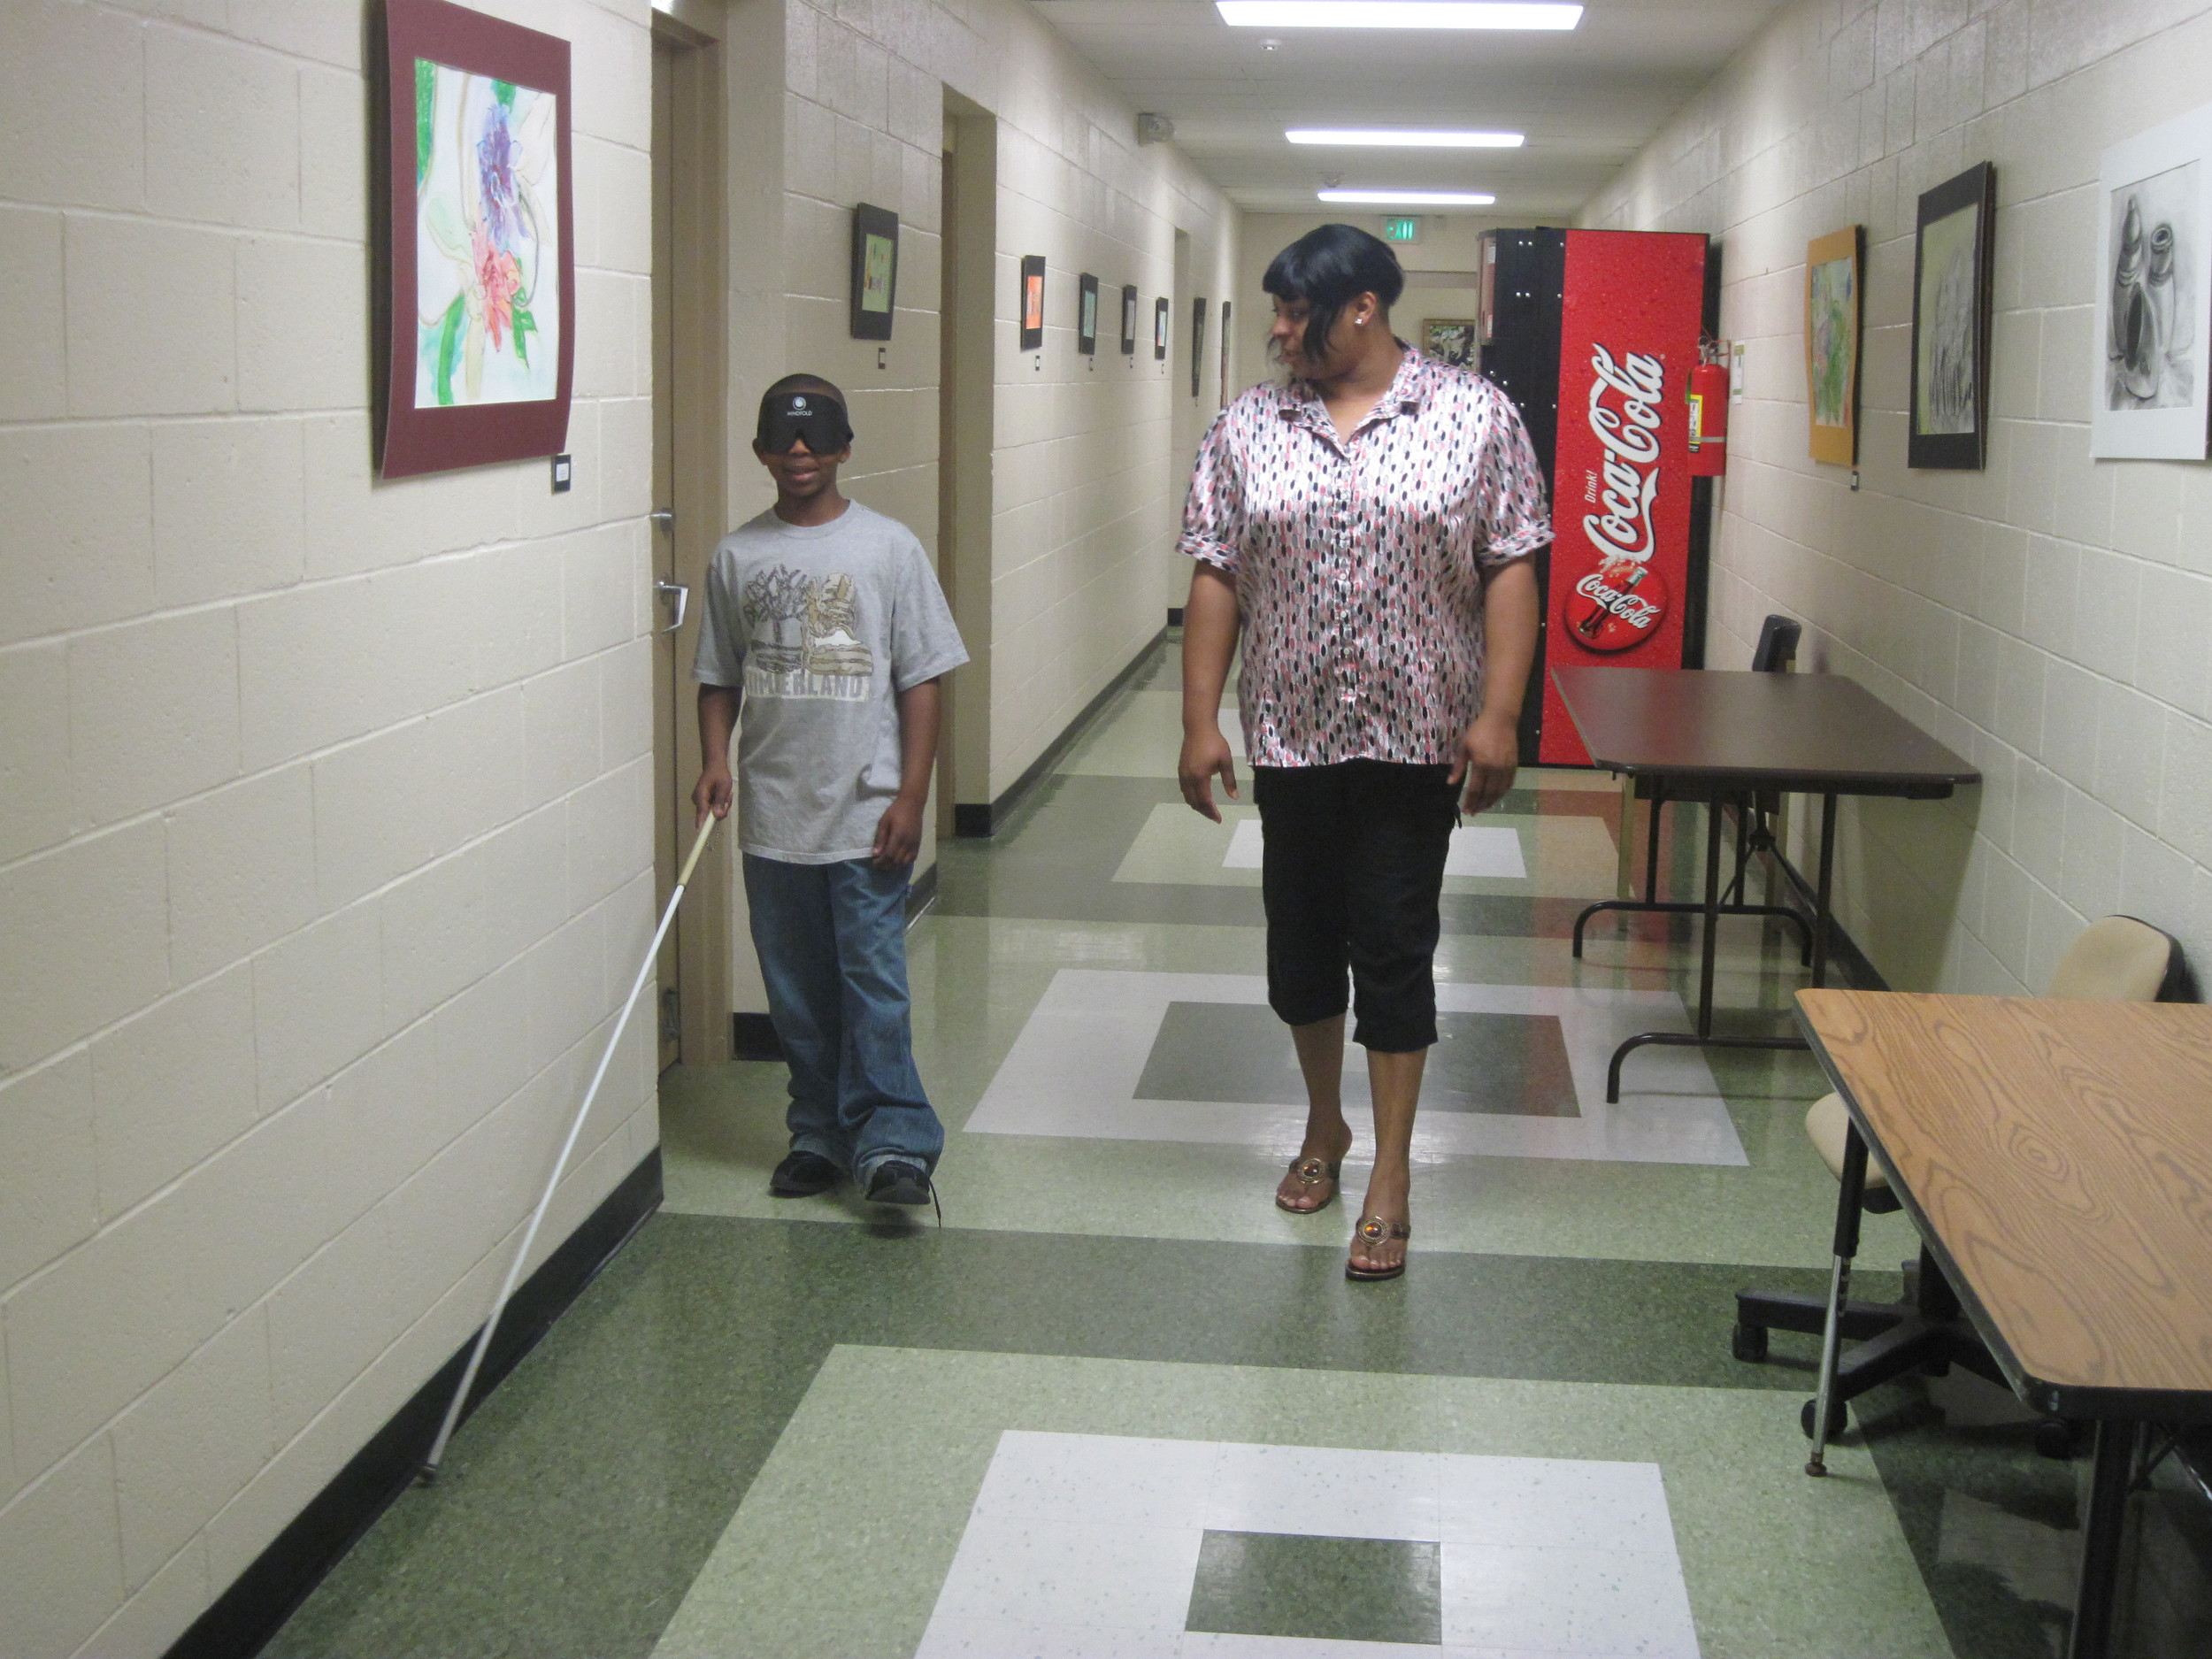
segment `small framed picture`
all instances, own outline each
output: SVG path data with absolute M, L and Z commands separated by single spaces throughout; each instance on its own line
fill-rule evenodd
M 1083 355 L 1094 356 L 1097 349 L 1100 290 L 1099 280 L 1094 274 L 1081 273 L 1079 281 L 1079 309 L 1077 349 Z
M 1020 315 L 1019 349 L 1023 351 L 1040 349 L 1043 342 L 1045 306 L 1046 261 L 1044 256 L 1023 256 L 1020 265 Z
M 1475 319 L 1425 319 L 1421 326 L 1421 348 L 1426 355 L 1455 366 L 1473 367 L 1478 349 L 1479 326 Z
M 895 212 L 863 203 L 854 208 L 851 237 L 850 335 L 854 339 L 887 341 L 892 338 L 895 300 L 899 221 Z
M 1156 361 L 1164 361 L 1169 355 L 1171 322 L 1171 301 L 1165 297 L 1157 297 L 1156 301 L 1154 319 L 1154 357 Z
M 1205 339 L 1209 302 L 1203 297 L 1194 298 L 1190 368 L 1190 395 L 1194 400 L 1202 395 Z
M 1864 229 L 1855 225 L 1809 242 L 1806 264 L 1805 334 L 1809 396 L 1809 453 L 1814 460 L 1847 466 L 1856 465 L 1864 253 Z
M 1909 465 L 1915 468 L 1979 470 L 1985 464 L 1993 287 L 1993 167 L 1985 161 L 1919 196 L 1916 242 Z
M 1121 350 L 1124 355 L 1133 357 L 1137 348 L 1140 302 L 1139 288 L 1133 285 L 1125 285 L 1122 289 Z
M 2100 458 L 2206 459 L 2212 349 L 2208 281 L 2212 280 L 2212 107 L 2207 105 L 2104 150 L 2100 161 L 2099 250 L 2093 306 L 2090 454 Z

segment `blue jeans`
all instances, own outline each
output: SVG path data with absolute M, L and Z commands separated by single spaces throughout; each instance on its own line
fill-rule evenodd
M 868 858 L 809 866 L 747 855 L 742 861 L 753 939 L 764 979 L 772 1022 L 789 1066 L 791 1102 L 786 1117 L 793 1149 L 825 1156 L 864 1184 L 877 1164 L 894 1156 L 933 1171 L 944 1142 L 944 1129 L 926 1098 L 912 1057 L 904 941 L 907 870 L 879 870 Z

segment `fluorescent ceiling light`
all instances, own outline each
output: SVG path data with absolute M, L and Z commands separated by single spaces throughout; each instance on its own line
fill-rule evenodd
M 1584 8 L 1579 4 L 1543 3 L 1540 0 L 1217 0 L 1217 9 L 1226 24 L 1237 27 L 1282 28 L 1343 28 L 1571 30 L 1577 27 Z
M 1486 206 L 1494 204 L 1496 198 L 1490 194 L 1418 190 L 1323 189 L 1317 193 L 1318 199 L 1328 204 L 1426 206 Z
M 1286 130 L 1285 138 L 1295 145 L 1463 148 L 1516 148 L 1525 143 L 1525 134 L 1509 132 L 1428 130 L 1299 128 Z

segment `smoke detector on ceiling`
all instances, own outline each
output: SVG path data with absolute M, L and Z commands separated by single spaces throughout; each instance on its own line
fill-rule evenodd
M 1176 130 L 1174 122 L 1167 116 L 1153 112 L 1141 112 L 1136 117 L 1135 128 L 1137 141 L 1140 146 L 1164 142 L 1173 139 Z

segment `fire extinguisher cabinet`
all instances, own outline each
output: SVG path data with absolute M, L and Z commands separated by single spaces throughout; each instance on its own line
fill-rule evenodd
M 1548 676 L 1551 665 L 1600 663 L 1643 668 L 1698 668 L 1703 664 L 1712 480 L 1692 475 L 1689 399 L 1701 336 L 1717 323 L 1717 262 L 1703 234 L 1538 229 L 1485 233 L 1482 368 L 1518 406 L 1546 473 L 1555 538 L 1539 563 L 1544 618 L 1521 730 L 1523 764 L 1589 764 L 1589 759 Z

